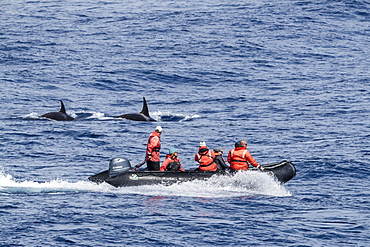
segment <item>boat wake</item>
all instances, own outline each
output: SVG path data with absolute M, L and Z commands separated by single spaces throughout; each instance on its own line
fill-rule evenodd
M 265 173 L 255 172 L 241 172 L 232 177 L 220 176 L 214 176 L 206 181 L 197 180 L 174 184 L 169 186 L 163 185 L 147 185 L 131 187 L 124 187 L 116 188 L 106 183 L 98 184 L 88 181 L 82 181 L 72 182 L 61 180 L 52 180 L 48 182 L 24 181 L 16 181 L 12 176 L 0 171 L 0 194 L 38 194 L 47 193 L 52 194 L 61 193 L 84 193 L 89 192 L 104 193 L 127 194 L 135 194 L 151 196 L 171 196 L 194 197 L 216 198 L 229 197 L 235 197 L 257 195 L 262 195 L 284 197 L 291 196 L 291 193 L 281 184 Z
M 99 186 L 86 181 L 71 182 L 60 180 L 52 180 L 48 182 L 24 181 L 18 182 L 10 175 L 5 174 L 0 172 L 0 193 L 11 194 L 27 194 L 50 193 L 66 193 L 89 192 L 109 192 L 111 188 L 108 184 L 106 184 Z

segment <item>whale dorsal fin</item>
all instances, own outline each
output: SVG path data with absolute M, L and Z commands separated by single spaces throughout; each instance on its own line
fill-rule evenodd
M 61 101 L 61 108 L 59 112 L 66 114 L 66 112 L 64 104 L 61 100 L 60 103 Z
M 145 97 L 143 97 L 143 107 L 140 113 L 141 113 L 146 116 L 149 117 L 150 117 L 149 114 L 147 103 Z

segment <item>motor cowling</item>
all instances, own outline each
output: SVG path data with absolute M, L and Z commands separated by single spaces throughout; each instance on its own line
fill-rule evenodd
M 129 160 L 125 158 L 112 158 L 109 164 L 109 168 L 108 173 L 110 177 L 113 177 L 118 175 L 122 173 L 132 169 L 131 165 Z

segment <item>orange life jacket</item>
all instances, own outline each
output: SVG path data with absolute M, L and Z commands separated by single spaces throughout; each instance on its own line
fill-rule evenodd
M 237 147 L 237 148 L 230 150 L 228 154 L 228 161 L 230 164 L 230 168 L 234 170 L 248 170 L 249 166 L 248 162 L 255 167 L 260 166 L 245 147 Z
M 152 158 L 151 160 L 154 161 L 160 161 L 160 150 L 161 148 L 160 135 L 158 132 L 154 131 L 155 132 L 152 132 L 148 140 L 147 146 L 146 159 L 147 161 L 148 159 L 148 155 L 151 154 Z
M 215 156 L 212 150 L 209 150 L 208 148 L 204 147 L 200 147 L 198 153 L 195 154 L 194 160 L 198 162 L 200 164 L 198 168 L 201 171 L 216 171 L 217 169 L 217 164 L 213 161 Z M 202 149 L 207 149 L 203 151 Z
M 182 169 L 182 165 L 180 161 L 177 157 L 175 158 L 174 158 L 170 155 L 166 155 L 166 159 L 164 160 L 160 169 L 160 171 L 184 171 L 186 170 Z

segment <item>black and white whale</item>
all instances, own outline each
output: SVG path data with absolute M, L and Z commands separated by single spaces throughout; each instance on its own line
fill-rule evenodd
M 143 107 L 140 113 L 130 113 L 121 115 L 116 117 L 117 118 L 122 118 L 137 121 L 157 121 L 151 117 L 150 117 L 147 104 L 145 97 L 143 97 Z
M 64 104 L 61 100 L 61 110 L 60 108 L 59 112 L 52 112 L 46 113 L 40 116 L 41 117 L 43 117 L 51 119 L 57 121 L 73 121 L 74 119 L 73 117 L 69 116 L 66 112 Z

